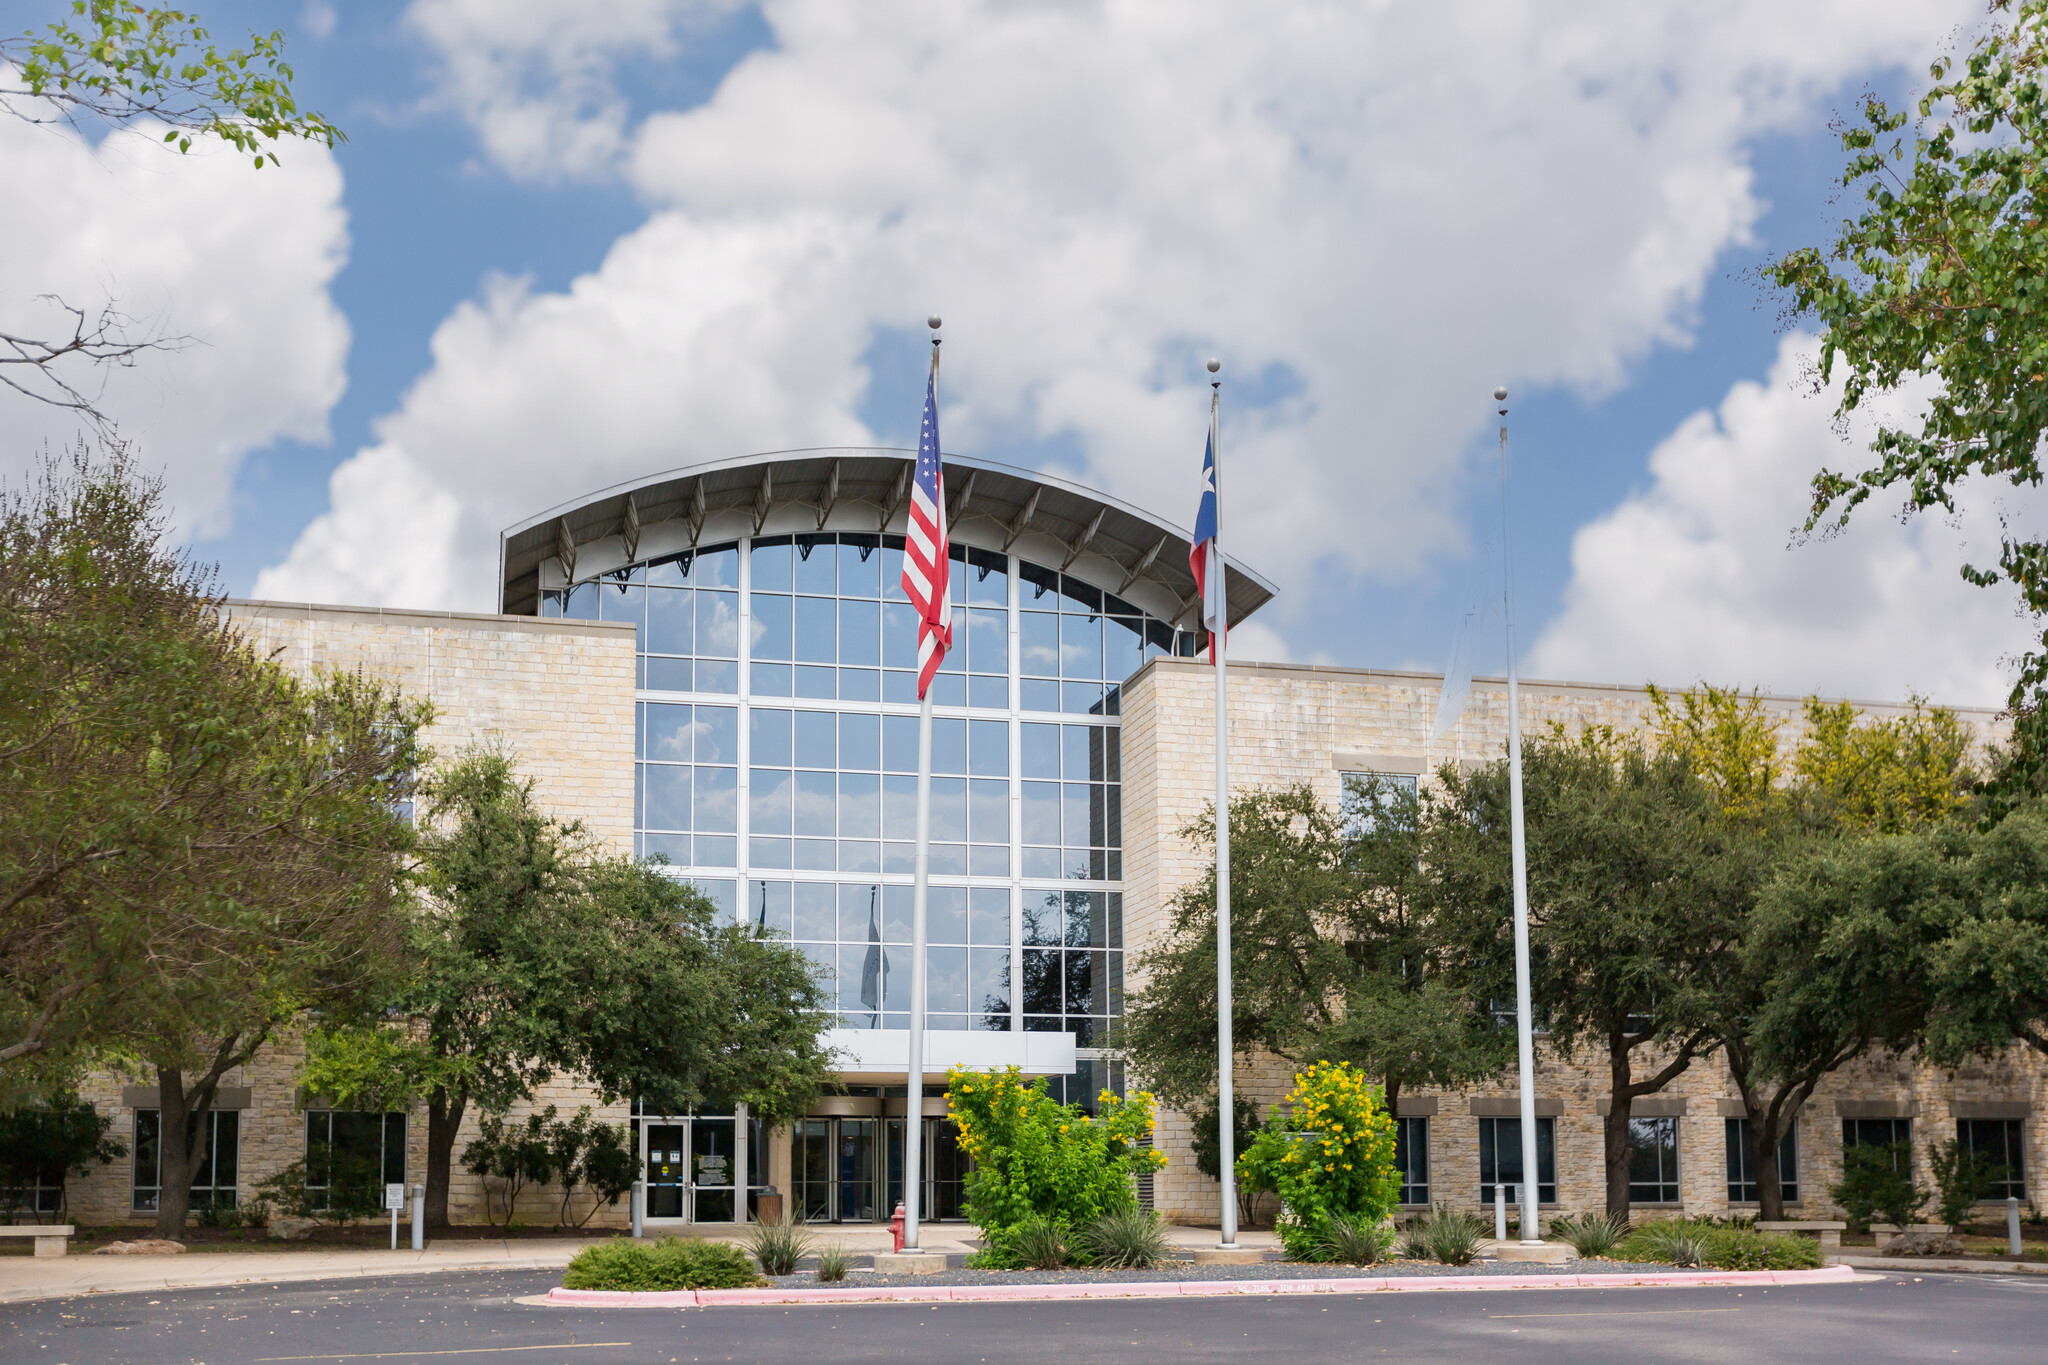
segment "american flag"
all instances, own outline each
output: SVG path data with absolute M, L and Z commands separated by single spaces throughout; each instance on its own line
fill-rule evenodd
M 1215 433 L 1213 420 L 1203 466 L 1201 495 L 1190 552 L 1190 565 L 1201 601 L 1201 620 L 1210 632 L 1210 661 L 1215 660 L 1217 638 L 1227 630 L 1224 595 L 1225 577 L 1217 537 L 1217 496 L 1215 462 Z
M 921 702 L 951 643 L 950 602 L 948 588 L 950 544 L 945 519 L 942 472 L 935 400 L 936 364 L 927 389 L 917 463 L 910 501 L 902 585 L 919 614 L 918 659 L 918 696 Z

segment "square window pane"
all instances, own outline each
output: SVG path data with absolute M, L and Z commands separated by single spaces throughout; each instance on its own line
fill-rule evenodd
M 1005 877 L 1009 875 L 1010 851 L 1007 845 L 977 845 L 970 845 L 969 870 L 971 875 L 983 877 Z
M 750 558 L 751 589 L 756 592 L 787 592 L 792 588 L 791 569 L 792 554 L 788 537 L 756 538 L 752 543 Z
M 795 766 L 807 768 L 832 769 L 837 767 L 837 734 L 836 717 L 830 712 L 798 711 L 794 717 L 794 736 Z
M 1061 684 L 1061 710 L 1066 713 L 1079 715 L 1104 714 L 1103 697 L 1103 685 L 1098 682 L 1066 682 Z
M 1019 615 L 1019 647 L 1021 672 L 1027 675 L 1056 678 L 1059 674 L 1060 647 L 1059 638 L 1059 617 L 1049 612 L 1025 611 Z
M 642 836 L 639 841 L 639 853 L 642 858 L 662 860 L 674 867 L 689 867 L 693 861 L 690 837 L 683 834 L 649 833 Z
M 967 756 L 967 722 L 959 719 L 937 718 L 932 723 L 932 769 L 933 773 L 964 774 L 968 773 Z
M 1008 557 L 1003 553 L 969 547 L 964 576 L 969 602 L 1002 606 L 1008 603 Z
M 755 663 L 750 666 L 750 686 L 752 694 L 756 697 L 786 698 L 792 696 L 793 674 L 791 665 L 780 663 Z
M 1099 681 L 1102 677 L 1102 618 L 1088 615 L 1063 615 L 1059 618 L 1061 671 L 1063 678 Z
M 880 594 L 882 556 L 880 552 L 880 537 L 872 534 L 841 533 L 839 537 L 838 560 L 839 594 L 844 597 L 874 598 Z
M 1020 681 L 1020 708 L 1025 711 L 1046 712 L 1058 712 L 1060 708 L 1060 684 L 1056 681 L 1026 678 Z
M 839 673 L 839 696 L 842 701 L 876 701 L 881 699 L 881 675 L 879 671 L 871 668 L 840 668 Z
M 791 838 L 785 837 L 769 837 L 753 836 L 749 842 L 749 861 L 751 866 L 760 869 L 788 870 L 792 867 L 793 850 Z
M 973 708 L 988 710 L 1007 710 L 1009 685 L 1006 677 L 977 675 L 968 678 L 968 705 Z
M 881 832 L 880 776 L 873 773 L 842 772 L 839 776 L 839 835 L 843 838 L 879 840 Z
M 695 707 L 695 731 L 694 758 L 697 763 L 734 764 L 738 758 L 737 708 L 729 706 L 701 706 Z
M 916 836 L 916 802 L 917 780 L 914 776 L 892 774 L 883 777 L 883 837 L 892 840 L 914 840 Z
M 792 599 L 784 595 L 757 592 L 752 596 L 751 657 L 758 660 L 789 661 L 793 656 L 793 612 Z
M 885 667 L 915 670 L 918 660 L 918 617 L 915 609 L 907 604 L 888 603 L 884 605 L 882 616 L 882 661 Z
M 967 782 L 964 778 L 934 777 L 930 783 L 931 792 L 930 837 L 933 841 L 964 842 L 967 838 Z
M 1008 948 L 978 949 L 970 951 L 969 999 L 972 1008 L 984 1015 L 1008 1016 L 1010 1008 L 1009 955 Z
M 881 768 L 880 753 L 880 718 L 872 715 L 844 714 L 839 717 L 838 731 L 839 755 L 838 767 L 843 771 L 877 771 Z
M 836 594 L 836 537 L 828 533 L 795 536 L 795 556 L 793 580 L 796 591 L 831 596 Z
M 737 839 L 730 835 L 707 836 L 699 833 L 692 841 L 693 849 L 692 866 L 726 868 L 735 867 L 737 862 Z
M 969 671 L 987 675 L 1008 676 L 1008 621 L 1007 612 L 985 608 L 967 608 L 965 612 L 965 635 L 956 634 L 956 643 L 966 646 Z
M 1009 770 L 1009 722 L 976 720 L 968 722 L 970 767 L 966 770 L 972 775 L 983 777 L 1007 777 Z
M 1006 946 L 1009 942 L 1010 918 L 1009 891 L 998 888 L 974 888 L 969 891 L 969 941 L 978 946 Z
M 642 685 L 651 691 L 688 692 L 695 690 L 692 663 L 690 659 L 650 656 L 643 659 L 644 671 Z
M 793 819 L 795 786 L 792 773 L 788 770 L 755 768 L 750 771 L 750 831 L 771 835 L 790 835 L 793 831 Z
M 838 606 L 839 662 L 846 665 L 877 668 L 881 662 L 880 619 L 880 604 L 873 601 L 841 600 Z
M 1093 733 L 1099 728 L 1085 725 L 1067 725 L 1062 727 L 1062 775 L 1069 781 L 1099 779 L 1101 775 L 1093 758 L 1093 751 L 1097 746 L 1091 742 Z
M 1144 661 L 1142 621 L 1132 617 L 1110 616 L 1105 619 L 1105 679 L 1121 682 L 1136 671 Z
M 645 637 L 647 653 L 690 656 L 693 652 L 693 596 L 688 588 L 651 588 L 647 590 L 648 623 Z
M 738 690 L 738 668 L 736 662 L 698 659 L 693 668 L 695 690 L 701 693 L 725 695 L 736 694 Z
M 784 767 L 792 765 L 792 716 L 788 710 L 751 708 L 749 719 L 751 760 L 754 764 L 769 767 Z
M 1051 782 L 1023 782 L 1022 787 L 1022 813 L 1023 841 L 1028 844 L 1050 845 L 1059 843 L 1060 786 Z
M 561 614 L 564 618 L 594 620 L 599 618 L 598 585 L 592 581 L 571 586 L 564 594 Z
M 968 1006 L 967 981 L 967 949 L 958 947 L 927 947 L 927 1008 L 934 1012 L 964 1012 Z
M 1065 926 L 1063 940 L 1068 947 L 1103 947 L 1107 940 L 1106 911 L 1106 892 L 1066 892 L 1064 908 Z
M 790 883 L 755 880 L 749 883 L 748 915 L 756 926 L 791 935 L 794 929 L 792 888 Z
M 883 929 L 885 942 L 907 944 L 912 940 L 914 886 L 893 884 L 882 888 Z
M 884 702 L 900 704 L 916 704 L 919 700 L 916 694 L 916 677 L 914 673 L 891 670 L 882 674 L 882 698 Z
M 890 874 L 910 874 L 914 872 L 915 865 L 914 844 L 897 842 L 885 842 L 883 846 L 883 856 L 882 872 Z
M 1026 1013 L 1055 1014 L 1060 1013 L 1061 957 L 1059 950 L 1027 949 L 1022 953 L 1023 967 L 1021 987 L 1023 1009 Z
M 1000 778 L 976 778 L 969 781 L 969 812 L 968 837 L 976 843 L 1007 845 L 1009 837 L 1009 783 Z
M 647 703 L 641 707 L 643 739 L 642 756 L 655 761 L 688 763 L 692 760 L 693 707 L 685 704 Z
M 641 585 L 606 581 L 599 584 L 598 599 L 600 618 L 604 620 L 632 622 L 636 628 L 636 651 L 643 651 L 646 634 L 645 621 L 645 589 Z
M 688 830 L 691 826 L 691 770 L 688 766 L 664 764 L 643 764 L 644 787 L 642 809 L 644 828 L 659 830 Z
M 957 886 L 932 886 L 928 888 L 927 917 L 927 939 L 929 943 L 952 944 L 965 944 L 967 940 L 967 899 L 966 888 Z
M 1064 893 L 1053 891 L 1047 892 L 1025 890 L 1022 917 L 1022 937 L 1025 945 L 1056 946 L 1063 942 L 1062 927 Z
M 918 718 L 910 716 L 887 716 L 882 719 L 883 749 L 883 767 L 885 771 L 904 773 L 916 773 L 918 764 Z
M 1123 922 L 1123 895 L 1118 892 L 1107 892 L 1106 897 L 1107 904 L 1106 917 L 1106 936 L 1107 946 L 1114 948 L 1124 947 L 1122 934 Z
M 836 698 L 838 677 L 836 669 L 829 666 L 813 665 L 798 665 L 794 667 L 793 693 L 797 698 L 832 700 Z
M 1091 793 L 1096 789 L 1085 783 L 1068 782 L 1062 785 L 1062 843 L 1069 847 L 1086 847 L 1095 842 L 1090 837 Z
M 933 875 L 967 875 L 966 844 L 935 843 L 930 846 L 930 870 Z
M 1041 879 L 1055 879 L 1061 877 L 1063 864 L 1061 851 L 1057 848 L 1026 847 L 1023 851 L 1023 863 L 1020 874 L 1027 878 Z
M 728 835 L 737 829 L 737 769 L 730 767 L 705 767 L 700 765 L 694 771 L 694 786 L 692 808 L 694 830 Z
M 796 937 L 803 940 L 830 941 L 837 939 L 837 887 L 830 883 L 797 882 L 794 889 Z
M 838 1004 L 841 1009 L 879 1012 L 882 1007 L 883 977 L 884 964 L 881 945 L 877 943 L 846 943 L 841 945 L 838 956 L 839 995 Z
M 1029 778 L 1059 779 L 1061 725 L 1028 722 L 1021 725 L 1020 740 L 1022 776 Z
M 797 835 L 830 838 L 837 834 L 837 774 L 830 772 L 800 770 L 796 771 L 796 790 L 794 808 L 794 828 Z
M 696 592 L 695 640 L 697 656 L 730 659 L 737 659 L 738 629 L 738 602 L 736 593 L 723 591 L 700 591 Z
M 841 840 L 838 846 L 838 869 L 843 872 L 873 874 L 881 871 L 881 844 L 867 840 Z

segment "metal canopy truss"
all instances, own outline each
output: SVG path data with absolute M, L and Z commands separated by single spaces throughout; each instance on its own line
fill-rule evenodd
M 509 614 L 538 614 L 544 577 L 549 587 L 596 577 L 642 556 L 783 530 L 901 532 L 913 450 L 894 448 L 831 448 L 778 452 L 692 466 L 605 489 L 540 514 L 502 533 L 500 609 Z M 1172 523 L 1058 477 L 949 453 L 944 460 L 948 487 L 958 489 L 952 510 L 954 538 L 963 543 L 1026 556 L 1135 601 L 1186 629 L 1199 627 L 1192 614 L 1198 596 L 1188 563 L 1189 533 Z M 1271 584 L 1233 560 L 1228 563 L 1227 600 L 1233 626 L 1275 594 Z

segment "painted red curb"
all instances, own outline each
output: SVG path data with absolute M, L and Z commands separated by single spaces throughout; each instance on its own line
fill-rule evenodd
M 1076 1300 L 1085 1299 L 1429 1292 L 1616 1287 L 1790 1286 L 1854 1281 L 1856 1273 L 1853 1267 L 1839 1265 L 1804 1271 L 1683 1271 L 1628 1274 L 1471 1275 L 1116 1283 L 753 1289 L 655 1292 L 551 1290 L 546 1297 L 550 1304 L 587 1307 L 696 1307 L 863 1303 L 907 1303 Z

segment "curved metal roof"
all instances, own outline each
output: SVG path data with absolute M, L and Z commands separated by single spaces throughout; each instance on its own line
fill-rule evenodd
M 837 447 L 764 453 L 689 466 L 606 488 L 547 510 L 501 532 L 500 611 L 537 615 L 542 588 L 579 581 L 652 555 L 748 535 L 815 531 L 902 532 L 914 449 Z M 1186 629 L 1197 627 L 1188 531 L 1066 479 L 951 453 L 944 457 L 951 534 L 957 542 L 1006 551 L 1071 574 Z M 1227 605 L 1233 626 L 1274 596 L 1275 586 L 1233 559 L 1226 561 Z

